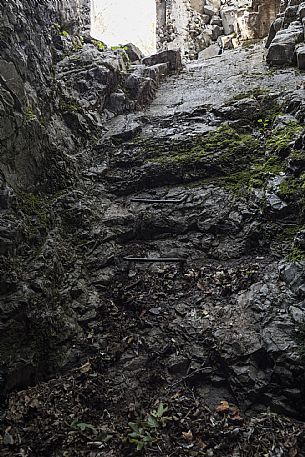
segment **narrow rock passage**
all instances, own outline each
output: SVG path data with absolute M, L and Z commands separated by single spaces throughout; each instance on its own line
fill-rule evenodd
M 66 232 L 73 237 L 79 261 L 79 276 L 71 275 L 71 287 L 74 292 L 71 307 L 83 316 L 79 323 L 86 333 L 79 368 L 64 376 L 10 396 L 7 420 L 8 436 L 18 433 L 22 444 L 16 452 L 4 451 L 3 455 L 44 456 L 111 456 L 136 455 L 136 447 L 147 456 L 221 456 L 304 455 L 304 428 L 297 422 L 266 411 L 269 406 L 274 412 L 304 419 L 304 366 L 300 358 L 294 334 L 303 305 L 303 274 L 299 264 L 286 260 L 293 241 L 287 236 L 287 229 L 297 232 L 302 224 L 295 212 L 295 202 L 286 201 L 278 191 L 276 180 L 283 181 L 285 172 L 271 140 L 275 128 L 289 125 L 292 120 L 285 111 L 293 92 L 302 90 L 303 76 L 293 69 L 271 70 L 265 65 L 263 45 L 229 52 L 206 63 L 189 65 L 180 75 L 168 78 L 162 85 L 153 103 L 143 112 L 119 116 L 108 123 L 106 132 L 92 151 L 90 165 L 84 169 L 82 186 L 68 191 L 53 204 L 57 214 L 66 213 Z M 129 256 L 147 258 L 181 258 L 181 263 L 145 263 L 123 260 Z M 71 228 L 75 219 L 80 220 L 79 229 Z M 152 203 L 133 199 L 156 200 Z

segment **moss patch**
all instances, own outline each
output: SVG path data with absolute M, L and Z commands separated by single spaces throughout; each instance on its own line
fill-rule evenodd
M 24 228 L 26 235 L 34 244 L 39 245 L 45 235 L 51 227 L 51 219 L 50 214 L 49 207 L 46 200 L 38 195 L 31 193 L 21 193 L 19 195 L 18 206 L 23 215 L 24 223 Z
M 206 135 L 202 136 L 198 139 L 196 144 L 192 146 L 189 150 L 184 150 L 178 153 L 173 153 L 167 156 L 159 157 L 153 160 L 156 162 L 164 165 L 169 164 L 178 164 L 182 165 L 195 164 L 207 158 L 215 158 L 217 162 L 225 166 L 231 166 L 239 162 L 245 162 L 249 156 L 259 153 L 259 142 L 250 133 L 240 133 L 227 125 L 223 125 L 215 131 L 210 132 Z
M 238 94 L 233 97 L 232 97 L 231 101 L 237 101 L 242 100 L 248 98 L 257 98 L 257 97 L 269 94 L 270 90 L 266 88 L 258 87 L 249 91 L 241 93 Z M 260 76 L 263 74 L 259 73 Z
M 305 252 L 300 248 L 296 246 L 294 246 L 288 255 L 288 259 L 293 262 L 297 262 L 304 261 L 305 259 Z
M 297 121 L 290 121 L 287 125 L 273 130 L 269 138 L 267 139 L 266 144 L 267 149 L 274 154 L 280 154 L 284 152 L 288 149 L 290 145 L 300 134 L 304 132 L 304 127 L 300 125 Z

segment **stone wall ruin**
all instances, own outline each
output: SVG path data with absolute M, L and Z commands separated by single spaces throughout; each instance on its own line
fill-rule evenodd
M 236 47 L 240 41 L 263 38 L 268 35 L 269 29 L 280 10 L 280 0 L 162 0 L 156 0 L 157 10 L 157 42 L 158 50 L 171 49 L 181 49 L 183 56 L 188 59 L 195 59 L 201 51 L 214 45 L 214 52 L 221 52 L 221 50 Z

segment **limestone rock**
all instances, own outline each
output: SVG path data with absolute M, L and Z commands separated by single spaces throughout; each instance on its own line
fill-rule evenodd
M 181 55 L 180 51 L 172 50 L 166 50 L 168 51 L 163 51 L 148 57 L 146 57 L 142 59 L 142 63 L 147 66 L 150 66 L 162 63 L 168 63 L 169 67 L 169 70 L 172 72 L 180 71 L 182 67 L 181 56 Z
M 144 56 L 144 55 L 140 49 L 132 43 L 129 43 L 123 46 L 123 47 L 126 52 L 131 63 L 132 62 L 142 61 L 141 60 Z
M 270 48 L 269 47 L 276 35 L 276 33 L 280 31 L 282 27 L 283 23 L 283 19 L 284 18 L 280 17 L 273 22 L 270 28 L 270 29 L 266 44 L 266 48 Z
M 301 45 L 296 48 L 296 52 L 297 64 L 298 68 L 302 70 L 305 70 L 305 45 Z
M 267 56 L 267 63 L 270 65 L 277 65 L 292 64 L 295 60 L 295 48 L 297 44 L 304 40 L 304 29 L 301 23 L 297 22 L 290 24 L 289 29 L 285 29 L 278 32 L 272 42 L 269 48 Z
M 198 56 L 198 60 L 204 60 L 212 58 L 217 56 L 221 53 L 221 49 L 218 44 L 214 44 L 210 46 L 202 51 L 199 52 Z

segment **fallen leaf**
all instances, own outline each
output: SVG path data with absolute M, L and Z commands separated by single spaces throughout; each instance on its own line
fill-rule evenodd
M 187 441 L 192 441 L 193 439 L 193 435 L 190 429 L 188 432 L 182 432 L 182 436 L 184 440 L 185 439 Z
M 239 411 L 237 410 L 236 410 L 230 415 L 230 419 L 231 421 L 235 421 L 239 422 L 243 421 L 243 419 L 240 415 Z
M 89 361 L 87 362 L 81 367 L 80 368 L 80 372 L 83 373 L 88 373 L 90 371 L 91 367 L 91 363 Z
M 224 413 L 228 412 L 230 407 L 228 402 L 224 400 L 223 402 L 222 400 L 216 408 L 216 412 L 220 413 Z
M 197 443 L 198 447 L 200 447 L 201 449 L 205 449 L 207 448 L 207 444 L 200 440 L 199 439 Z
M 203 284 L 201 281 L 198 281 L 197 284 L 197 288 L 201 290 L 204 290 L 205 288 L 204 282 Z

